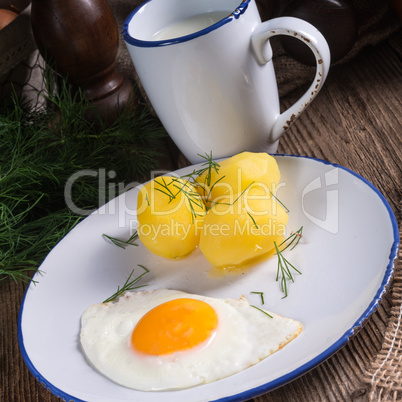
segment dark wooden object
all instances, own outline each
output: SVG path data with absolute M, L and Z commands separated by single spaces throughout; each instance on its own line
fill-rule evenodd
M 331 63 L 336 62 L 346 55 L 353 45 L 356 39 L 357 33 L 357 24 L 355 12 L 350 0 L 292 0 L 283 13 L 284 16 L 291 16 L 300 18 L 312 24 L 321 32 L 328 42 L 331 54 Z M 310 65 L 315 65 L 315 60 L 313 55 L 306 45 L 300 41 L 290 37 L 284 36 L 281 39 L 283 46 L 289 55 L 302 63 Z
M 103 120 L 112 120 L 131 98 L 132 86 L 115 68 L 115 60 L 117 55 L 119 40 L 119 35 L 116 21 L 107 0 L 32 0 L 31 18 L 33 33 L 39 50 L 44 58 L 61 74 L 66 77 L 71 84 L 82 89 L 85 97 L 96 106 L 94 112 L 86 116 L 91 120 L 96 119 L 98 113 Z
M 256 4 L 262 21 L 265 21 L 275 17 L 278 11 L 279 7 L 279 3 L 275 0 L 256 0 Z

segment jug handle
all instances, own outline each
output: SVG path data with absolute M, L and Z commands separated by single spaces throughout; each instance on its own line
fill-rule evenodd
M 330 62 L 330 51 L 327 43 L 324 37 L 314 26 L 307 22 L 298 18 L 292 17 L 279 17 L 264 22 L 259 25 L 253 33 L 251 40 L 251 45 L 255 56 L 259 64 L 264 65 L 272 59 L 273 54 L 272 49 L 269 43 L 270 38 L 277 35 L 286 35 L 294 37 L 304 42 L 313 51 L 316 61 L 316 73 L 313 82 L 303 96 L 284 112 L 278 115 L 269 136 L 269 141 L 273 143 L 279 139 L 279 138 L 300 115 L 315 97 L 323 86 L 329 70 Z

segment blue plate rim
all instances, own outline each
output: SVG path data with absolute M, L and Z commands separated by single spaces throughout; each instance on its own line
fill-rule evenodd
M 395 260 L 397 256 L 400 241 L 398 225 L 396 218 L 390 205 L 382 193 L 369 181 L 359 174 L 344 166 L 314 157 L 293 154 L 275 153 L 271 156 L 278 157 L 285 157 L 302 158 L 319 162 L 320 163 L 344 170 L 357 178 L 370 187 L 383 203 L 389 215 L 393 231 L 393 241 L 389 256 L 389 261 L 382 282 L 373 299 L 362 315 L 357 319 L 353 326 L 328 348 L 317 356 L 291 372 L 267 383 L 240 393 L 217 399 L 211 400 L 211 402 L 233 402 L 242 401 L 262 395 L 288 383 L 303 375 L 329 358 L 347 344 L 352 337 L 359 331 L 369 318 L 378 308 L 382 300 L 383 295 L 389 291 L 395 271 Z M 18 319 L 18 340 L 20 351 L 25 363 L 30 371 L 40 384 L 50 391 L 54 395 L 67 401 L 86 402 L 83 400 L 68 394 L 56 387 L 45 378 L 36 368 L 30 359 L 24 345 L 24 341 L 21 326 L 25 299 L 31 283 L 27 288 L 25 292 L 21 304 Z

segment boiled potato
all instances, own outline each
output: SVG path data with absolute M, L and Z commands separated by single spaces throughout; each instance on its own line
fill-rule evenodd
M 278 203 L 264 187 L 253 187 L 246 191 L 237 199 L 238 195 L 230 196 L 223 198 L 209 210 L 205 217 L 201 233 L 199 248 L 209 262 L 216 267 L 226 268 L 235 267 L 246 263 L 250 260 L 270 252 L 274 247 L 274 241 L 278 245 L 284 240 L 285 228 L 288 221 L 288 215 L 282 205 Z
M 278 185 L 280 178 L 279 168 L 275 159 L 267 153 L 262 153 L 242 152 L 219 163 L 218 172 L 214 169 L 205 172 L 197 178 L 197 182 L 200 186 L 198 190 L 204 197 L 208 207 L 212 205 L 211 201 L 216 202 L 227 196 L 232 197 L 236 194 L 240 193 L 253 186 L 262 186 L 267 188 L 267 191 L 274 193 Z
M 205 212 L 205 207 L 199 195 L 193 185 L 183 179 L 167 176 L 161 176 L 145 184 L 140 190 L 137 202 L 137 214 L 138 224 L 137 231 L 140 239 L 147 249 L 156 255 L 168 258 L 175 258 L 182 257 L 189 253 L 198 245 L 200 229 Z

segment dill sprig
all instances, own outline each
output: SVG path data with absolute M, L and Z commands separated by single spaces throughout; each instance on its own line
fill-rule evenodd
M 218 175 L 220 166 L 219 163 L 214 160 L 212 155 L 212 151 L 211 150 L 210 154 L 205 153 L 205 155 L 197 154 L 199 156 L 204 159 L 205 159 L 205 162 L 201 164 L 201 169 L 195 170 L 194 169 L 192 173 L 185 175 L 181 176 L 183 177 L 187 177 L 192 180 L 195 181 L 198 177 L 202 176 L 206 171 L 207 173 L 204 180 L 205 184 L 209 187 L 211 184 L 212 176 L 212 172 L 215 171 Z
M 187 177 L 196 188 L 202 188 L 202 195 L 205 204 L 208 208 L 209 197 L 211 193 L 214 186 L 221 180 L 226 176 L 221 176 L 218 180 L 211 185 L 213 171 L 215 171 L 218 175 L 220 166 L 219 163 L 213 160 L 212 151 L 208 154 L 206 153 L 205 155 L 197 154 L 205 160 L 205 162 L 201 164 L 202 168 L 197 170 L 193 170 L 193 172 L 182 176 L 183 179 Z M 204 183 L 200 183 L 196 180 L 205 174 Z M 210 189 L 207 195 L 206 193 L 206 189 Z
M 0 278 L 3 274 L 5 279 L 6 276 L 10 279 L 17 283 L 19 282 L 28 283 L 32 282 L 32 283 L 36 284 L 39 282 L 32 279 L 30 277 L 31 274 L 33 270 L 34 269 L 24 266 L 20 267 L 16 267 L 11 271 L 4 271 L 0 268 Z
M 226 175 L 222 176 L 217 180 L 213 183 L 211 187 L 207 187 L 209 188 L 209 191 L 207 195 L 205 195 L 206 189 L 205 191 L 205 186 L 200 186 L 203 190 L 203 196 L 205 200 L 206 201 L 204 201 L 207 206 L 210 205 L 212 205 L 212 201 L 209 199 L 215 186 L 222 180 L 226 177 L 224 176 Z
M 283 298 L 287 297 L 288 293 L 287 280 L 294 282 L 294 279 L 291 270 L 292 269 L 299 274 L 302 273 L 283 256 L 282 252 L 290 246 L 297 237 L 296 245 L 295 243 L 292 249 L 298 244 L 301 236 L 302 226 L 297 232 L 290 235 L 285 241 L 281 243 L 281 245 L 289 241 L 289 243 L 284 249 L 280 250 L 275 241 L 274 244 L 276 252 L 278 258 L 278 262 L 276 280 L 277 282 L 281 277 L 281 289 L 284 294 Z
M 213 169 L 218 175 L 220 164 L 213 160 L 212 151 L 211 151 L 209 155 L 205 153 L 205 156 L 198 154 L 199 156 L 204 158 L 207 162 L 204 162 L 202 166 L 206 166 L 201 174 L 207 172 L 205 179 L 205 182 L 208 187 L 210 187 L 212 178 L 212 175 Z
M 128 245 L 137 246 L 139 246 L 135 243 L 132 243 L 138 239 L 138 234 L 135 230 L 131 237 L 127 240 L 122 240 L 118 238 L 114 237 L 104 234 L 102 236 L 109 240 L 115 245 L 121 248 L 125 249 Z
M 190 182 L 186 181 L 185 183 L 181 182 L 176 179 L 174 179 L 172 183 L 177 190 L 176 197 L 179 193 L 183 193 L 186 197 L 188 201 L 190 209 L 192 216 L 192 221 L 199 216 L 204 216 L 203 209 L 204 205 L 200 197 L 199 193 L 195 190 L 193 186 L 189 187 Z M 197 212 L 194 207 L 197 206 L 200 212 Z
M 253 181 L 239 194 L 238 195 L 235 200 L 229 203 L 230 202 L 212 202 L 213 205 L 219 204 L 220 205 L 224 205 L 231 206 L 235 204 L 244 194 L 255 182 Z M 255 222 L 252 216 L 248 212 L 248 214 L 253 221 L 255 224 Z
M 298 244 L 303 235 L 303 226 L 301 226 L 296 232 L 292 232 L 282 243 L 280 243 L 278 247 L 280 248 L 281 246 L 286 244 L 286 246 L 280 250 L 282 252 L 291 246 L 290 250 L 293 250 Z M 292 245 L 293 243 L 293 247 Z
M 266 311 L 254 305 L 249 305 L 252 307 L 258 310 L 266 315 L 271 318 L 273 318 L 273 316 L 271 315 Z
M 163 176 L 154 180 L 155 185 L 158 185 L 159 187 L 155 186 L 155 190 L 160 192 L 165 195 L 169 198 L 169 203 L 176 199 L 179 195 L 183 194 L 187 199 L 191 214 L 192 219 L 193 223 L 196 218 L 204 215 L 204 205 L 201 199 L 200 195 L 189 180 L 183 180 L 182 178 L 172 177 L 172 179 L 168 184 Z M 196 209 L 198 206 L 198 212 Z
M 111 296 L 107 299 L 103 301 L 103 303 L 107 303 L 112 301 L 114 300 L 125 292 L 128 291 L 134 290 L 139 288 L 147 286 L 147 284 L 139 285 L 136 284 L 141 280 L 143 276 L 150 272 L 149 271 L 148 269 L 142 265 L 137 264 L 139 265 L 137 266 L 141 268 L 145 271 L 143 273 L 139 275 L 135 278 L 131 280 L 132 275 L 133 276 L 135 270 L 134 268 L 126 281 L 122 287 L 118 287 L 117 291 Z
M 163 176 L 159 179 L 162 181 L 158 181 L 158 179 L 155 179 L 154 183 L 158 185 L 162 188 L 156 187 L 155 186 L 155 190 L 160 192 L 165 195 L 169 198 L 169 202 L 174 201 L 172 200 L 176 199 L 177 194 L 174 194 L 170 188 L 171 182 L 168 184 Z
M 212 172 L 214 169 L 216 173 L 219 173 L 219 169 L 220 165 L 215 160 L 214 162 L 212 155 L 212 151 L 208 156 L 207 152 L 205 155 L 197 154 L 199 156 L 204 159 L 205 159 L 205 162 L 201 164 L 202 168 L 195 170 L 195 169 L 190 173 L 180 176 L 183 178 L 188 178 L 192 181 L 195 181 L 198 177 L 202 176 L 205 172 L 208 172 L 205 179 L 209 186 L 212 178 Z
M 254 294 L 259 294 L 261 298 L 261 302 L 263 306 L 264 303 L 264 298 L 263 294 L 264 296 L 263 292 L 259 292 L 253 291 L 249 293 Z
M 270 193 L 273 198 L 284 208 L 286 213 L 289 213 L 290 211 L 281 201 L 278 197 L 277 198 L 273 192 L 269 190 Z
M 259 228 L 253 216 L 248 212 L 247 213 L 251 219 L 253 223 L 257 230 L 259 229 Z

